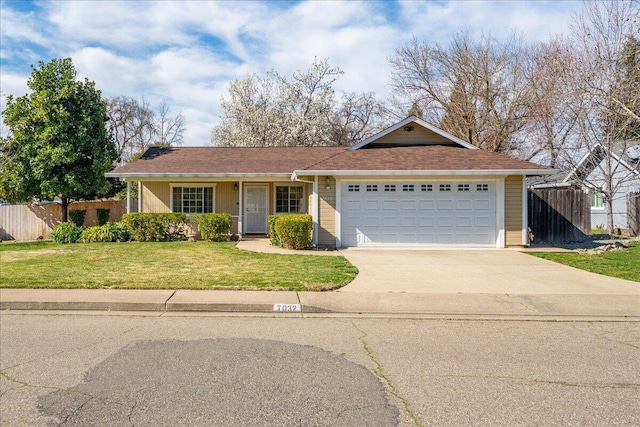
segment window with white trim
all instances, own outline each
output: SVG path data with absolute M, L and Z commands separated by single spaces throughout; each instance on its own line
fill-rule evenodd
M 366 187 L 366 191 L 369 192 L 377 192 L 378 190 L 378 185 L 376 184 L 367 184 Z
M 480 192 L 484 192 L 489 191 L 488 184 L 476 184 L 476 191 Z
M 431 184 L 422 184 L 421 187 L 421 191 L 426 192 L 432 192 L 433 190 L 433 185 Z
M 394 184 L 385 184 L 384 187 L 384 191 L 387 192 L 395 192 L 396 190 L 396 185 Z
M 359 192 L 360 190 L 360 186 L 357 184 L 349 184 L 348 187 L 348 191 L 351 192 Z
M 276 186 L 276 213 L 300 213 L 302 210 L 303 190 L 303 186 Z
M 190 186 L 184 187 L 172 186 L 172 208 L 173 212 L 192 213 L 209 213 L 214 212 L 214 191 L 213 187 L 202 187 Z
M 451 190 L 451 185 L 449 184 L 440 184 L 439 187 L 439 191 L 444 192 L 450 192 Z
M 603 199 L 603 194 L 600 192 L 591 190 L 589 193 L 590 206 L 591 208 L 600 209 L 604 208 Z
M 414 184 L 403 184 L 403 188 L 402 186 L 403 192 L 413 192 L 414 190 Z
M 461 192 L 467 192 L 471 189 L 470 188 L 469 184 L 458 184 L 458 191 Z

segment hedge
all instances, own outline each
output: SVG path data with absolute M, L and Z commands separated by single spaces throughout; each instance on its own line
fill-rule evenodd
M 124 224 L 132 239 L 142 242 L 163 241 L 173 241 L 186 240 L 188 225 L 186 213 L 130 213 L 122 215 L 122 223 Z
M 125 241 L 129 240 L 129 232 L 123 223 L 119 222 L 111 222 L 113 223 L 108 223 L 101 226 L 95 226 L 85 229 L 80 237 L 79 241 L 84 243 L 93 242 L 110 242 Z
M 198 216 L 198 224 L 202 239 L 213 241 L 224 241 L 229 240 L 232 223 L 231 215 L 227 213 L 206 213 Z
M 273 215 L 269 215 L 268 220 L 268 235 L 270 239 L 270 243 L 275 246 L 282 246 L 282 242 L 280 240 L 275 230 L 275 224 L 278 217 L 279 216 Z
M 313 224 L 311 215 L 305 214 L 288 214 L 286 215 L 278 216 L 275 221 L 275 230 L 278 237 L 281 241 L 283 247 L 291 249 L 302 249 L 309 248 L 312 243 L 312 232 Z
M 81 236 L 83 229 L 79 227 L 73 223 L 69 222 L 64 222 L 56 225 L 53 229 L 51 235 L 52 240 L 57 243 L 76 243 Z
M 69 210 L 68 214 L 70 221 L 78 227 L 82 227 L 83 226 L 86 214 L 86 210 Z

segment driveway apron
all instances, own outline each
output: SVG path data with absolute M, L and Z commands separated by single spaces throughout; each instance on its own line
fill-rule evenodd
M 355 280 L 339 291 L 344 292 L 377 292 L 465 294 L 520 294 L 599 295 L 627 295 L 640 301 L 640 283 L 599 275 L 538 258 L 516 250 L 502 249 L 411 250 L 393 249 L 363 249 L 349 248 L 339 251 L 360 271 Z

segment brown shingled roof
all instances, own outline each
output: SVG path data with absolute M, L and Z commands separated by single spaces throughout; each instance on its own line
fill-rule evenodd
M 536 164 L 512 158 L 502 154 L 459 147 L 439 145 L 427 146 L 365 147 L 355 150 L 349 150 L 343 147 L 187 147 L 151 148 L 138 160 L 116 169 L 108 175 L 113 176 L 124 176 L 130 174 L 150 175 L 199 174 L 255 174 L 278 175 L 290 174 L 294 171 L 370 171 L 459 170 L 538 170 L 546 168 Z

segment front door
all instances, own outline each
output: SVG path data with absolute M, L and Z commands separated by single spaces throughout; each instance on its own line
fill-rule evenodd
M 245 187 L 245 233 L 266 234 L 268 230 L 268 185 L 264 184 L 246 184 Z

